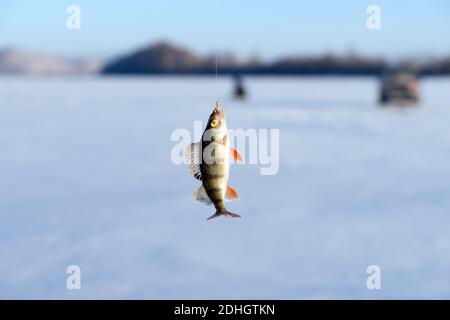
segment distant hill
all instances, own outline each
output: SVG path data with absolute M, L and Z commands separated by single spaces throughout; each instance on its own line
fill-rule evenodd
M 155 73 L 159 74 L 170 73 L 184 73 L 204 69 L 208 64 L 208 60 L 194 54 L 185 49 L 176 47 L 164 42 L 161 42 L 142 49 L 113 61 L 105 66 L 102 73 L 112 74 L 119 73 L 134 74 L 150 74 Z
M 47 55 L 25 50 L 13 49 L 4 49 L 0 51 L 0 73 L 36 74 L 46 74 L 68 74 L 91 73 L 95 73 L 102 69 L 102 64 L 99 60 L 81 59 L 69 59 L 51 55 Z

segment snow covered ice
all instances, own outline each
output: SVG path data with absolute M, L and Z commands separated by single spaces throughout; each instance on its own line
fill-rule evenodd
M 259 299 L 344 298 L 450 298 L 450 82 L 447 78 L 422 80 L 422 104 L 416 109 L 381 109 L 377 104 L 377 82 L 370 78 L 246 78 L 250 98 L 244 102 L 231 100 L 231 81 L 227 79 L 200 78 L 104 77 L 68 78 L 0 77 L 0 298 L 72 299 L 91 298 Z M 194 120 L 206 121 L 218 98 L 227 114 L 229 128 L 280 128 L 280 167 L 277 175 L 261 176 L 258 165 L 233 165 L 230 170 L 230 183 L 240 195 L 240 201 L 228 204 L 230 210 L 243 216 L 239 220 L 222 218 L 207 222 L 211 209 L 192 199 L 198 184 L 183 165 L 174 165 L 169 156 L 175 143 L 169 139 L 173 130 L 179 128 L 193 129 Z M 66 285 L 66 267 L 75 264 L 81 267 L 81 290 L 67 290 Z M 366 268 L 373 263 L 381 268 L 381 290 L 368 290 Z

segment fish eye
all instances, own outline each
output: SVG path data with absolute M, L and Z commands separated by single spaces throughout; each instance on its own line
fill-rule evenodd
M 219 121 L 217 119 L 213 119 L 211 122 L 211 126 L 214 127 L 216 127 L 217 126 Z

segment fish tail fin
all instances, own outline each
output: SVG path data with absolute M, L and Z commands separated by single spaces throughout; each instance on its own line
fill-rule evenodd
M 206 219 L 209 220 L 219 217 L 219 216 L 223 214 L 219 211 L 216 212 L 216 213 Z
M 219 210 L 214 214 L 208 218 L 206 219 L 209 220 L 210 220 L 218 217 L 222 215 L 227 216 L 229 216 L 235 218 L 240 218 L 241 216 L 237 214 L 233 213 L 229 211 L 225 210 L 219 211 Z
M 242 217 L 238 214 L 233 213 L 229 211 L 225 210 L 224 213 L 224 214 L 233 218 L 240 218 Z

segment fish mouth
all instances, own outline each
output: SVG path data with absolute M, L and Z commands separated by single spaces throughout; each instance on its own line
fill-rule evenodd
M 223 110 L 219 104 L 220 103 L 216 102 L 216 105 L 214 109 L 213 113 L 217 118 L 221 119 L 225 117 L 225 114 Z

